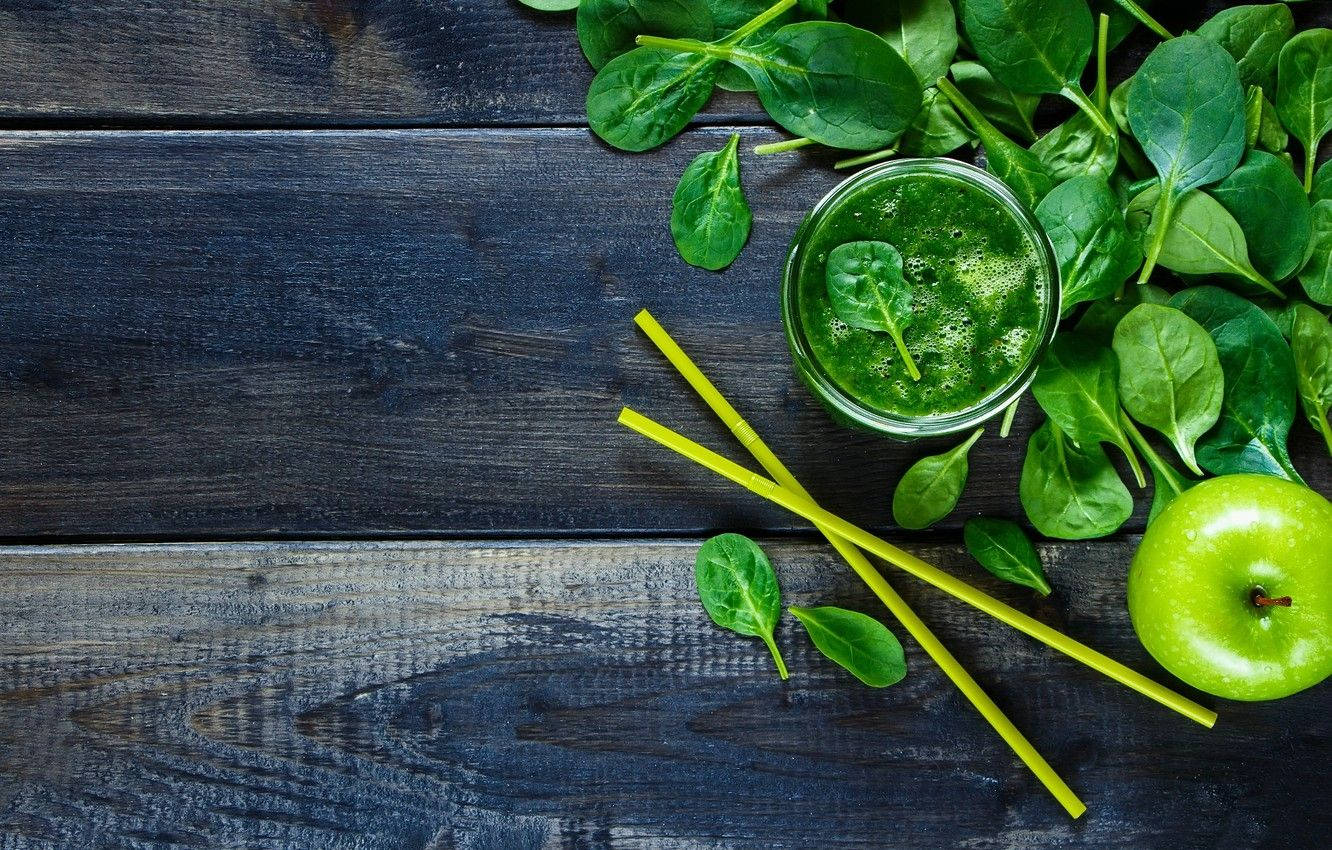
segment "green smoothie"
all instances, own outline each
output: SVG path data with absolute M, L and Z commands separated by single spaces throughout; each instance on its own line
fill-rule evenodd
M 788 287 L 795 286 L 794 316 L 817 371 L 860 406 L 895 419 L 943 417 L 970 410 L 1012 384 L 1030 364 L 1043 339 L 1053 289 L 1048 251 L 1035 231 L 995 191 L 951 165 L 933 170 L 892 169 L 852 187 L 813 217 L 789 271 Z M 913 321 L 904 333 L 905 343 L 923 377 L 913 381 L 889 334 L 849 327 L 834 314 L 826 286 L 828 254 L 841 243 L 875 239 L 895 246 L 903 257 L 905 277 L 911 288 Z

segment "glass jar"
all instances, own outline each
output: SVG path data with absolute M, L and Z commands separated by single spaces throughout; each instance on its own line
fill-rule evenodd
M 1036 219 L 1001 181 L 979 168 L 951 159 L 902 159 L 867 168 L 839 184 L 815 205 L 795 234 L 784 268 L 781 297 L 783 324 L 797 374 L 837 421 L 897 438 L 911 438 L 948 434 L 972 428 L 1003 410 L 1027 389 L 1058 326 L 1060 306 L 1059 268 L 1050 243 Z M 1023 356 L 1015 359 L 1010 377 L 961 409 L 925 414 L 901 414 L 864 402 L 832 376 L 818 358 L 806 328 L 802 327 L 800 279 L 811 243 L 823 223 L 847 199 L 879 181 L 904 182 L 915 175 L 938 183 L 942 192 L 953 181 L 974 188 L 995 202 L 1002 215 L 1009 216 L 1034 255 L 1032 311 L 1039 314 L 1025 339 Z M 921 379 L 947 380 L 947 375 L 927 375 Z M 958 241 L 958 253 L 968 247 L 965 240 Z M 826 262 L 826 255 L 816 258 L 819 264 Z M 909 348 L 912 330 L 906 332 Z M 856 238 L 879 238 L 868 234 Z M 988 245 L 988 235 L 980 238 Z

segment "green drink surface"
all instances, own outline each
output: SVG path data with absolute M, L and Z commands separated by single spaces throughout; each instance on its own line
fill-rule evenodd
M 796 272 L 797 310 L 807 344 L 821 371 L 845 393 L 866 407 L 891 416 L 913 418 L 948 415 L 970 409 L 1013 381 L 1025 369 L 1039 343 L 1049 284 L 1044 250 L 1003 202 L 984 188 L 949 174 L 916 172 L 885 175 L 853 190 L 826 210 L 808 238 Z M 829 253 L 841 243 L 875 239 L 893 244 L 903 256 L 905 278 L 911 286 L 913 319 L 903 338 L 923 377 L 912 380 L 889 334 L 849 327 L 834 314 L 827 291 L 826 269 Z

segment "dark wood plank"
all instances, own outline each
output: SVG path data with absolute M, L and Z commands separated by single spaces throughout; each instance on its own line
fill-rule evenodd
M 42 0 L 10 0 L 0 14 L 0 122 L 26 127 L 42 124 L 161 126 L 298 126 L 424 124 L 439 126 L 583 124 L 584 96 L 592 74 L 575 41 L 572 14 L 541 14 L 510 0 L 324 0 L 108 0 L 74 6 Z M 1203 3 L 1155 3 L 1157 15 L 1176 30 L 1191 29 L 1231 1 L 1209 0 Z M 757 121 L 763 115 L 750 96 L 719 93 L 702 120 L 721 123 Z M 1117 78 L 1137 66 L 1156 40 L 1143 31 L 1114 55 Z M 1295 7 L 1301 26 L 1329 25 L 1332 9 L 1322 2 Z
M 584 124 L 584 95 L 594 72 L 582 55 L 573 30 L 574 14 L 541 14 L 511 0 L 196 0 L 188 3 L 116 0 L 72 7 L 46 0 L 21 0 L 0 11 L 0 68 L 7 83 L 0 92 L 0 117 L 23 126 L 37 121 L 142 126 L 298 126 L 423 124 L 462 125 Z M 728 121 L 759 118 L 763 114 L 752 97 L 720 93 L 713 108 Z
M 299 544 L 7 548 L 0 551 L 0 587 L 9 613 L 0 626 L 0 843 L 7 847 L 91 846 L 484 847 L 1000 847 L 1189 848 L 1310 847 L 1330 830 L 1328 684 L 1274 704 L 1237 704 L 1200 697 L 1222 715 L 1209 732 L 902 576 L 895 583 L 1090 806 L 1084 819 L 1072 823 L 908 637 L 908 679 L 891 689 L 869 690 L 821 658 L 787 617 L 778 636 L 794 675 L 782 684 L 760 644 L 716 630 L 696 603 L 691 576 L 697 541 L 650 541 L 639 544 Z M 918 552 L 1149 674 L 1170 682 L 1137 645 L 1121 602 L 1130 542 L 1043 549 L 1057 594 L 1045 602 L 988 578 L 953 547 Z M 835 603 L 881 612 L 824 545 L 768 544 L 789 604 Z
M 0 536 L 61 535 L 170 536 L 577 533 L 804 527 L 793 519 L 614 425 L 624 402 L 738 458 L 738 447 L 630 323 L 640 306 L 653 308 L 827 506 L 867 525 L 885 529 L 893 483 L 912 460 L 948 442 L 905 445 L 835 427 L 791 373 L 779 319 L 777 273 L 797 220 L 839 178 L 812 158 L 743 157 L 756 217 L 752 241 L 736 265 L 720 276 L 690 268 L 675 256 L 666 225 L 673 182 L 693 154 L 722 145 L 726 130 L 694 132 L 657 154 L 631 158 L 608 151 L 579 130 L 187 133 L 15 133 L 0 137 L 0 222 L 10 247 L 0 258 Z M 1014 438 L 987 436 L 974 456 L 972 481 L 957 518 L 980 511 L 1018 516 L 1017 476 L 1035 405 L 1027 404 Z M 1321 492 L 1332 492 L 1332 465 L 1310 428 L 1299 423 L 1294 442 L 1298 465 Z M 746 130 L 746 144 L 776 137 Z

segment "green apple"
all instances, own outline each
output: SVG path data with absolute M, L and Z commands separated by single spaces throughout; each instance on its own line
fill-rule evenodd
M 1149 526 L 1131 565 L 1128 580 L 1128 610 L 1140 641 L 1160 664 L 1191 686 L 1218 696 L 1242 701 L 1280 698 L 1312 686 L 1332 673 L 1332 504 L 1311 489 L 1267 475 L 1236 474 L 1207 480 L 1178 496 Z

